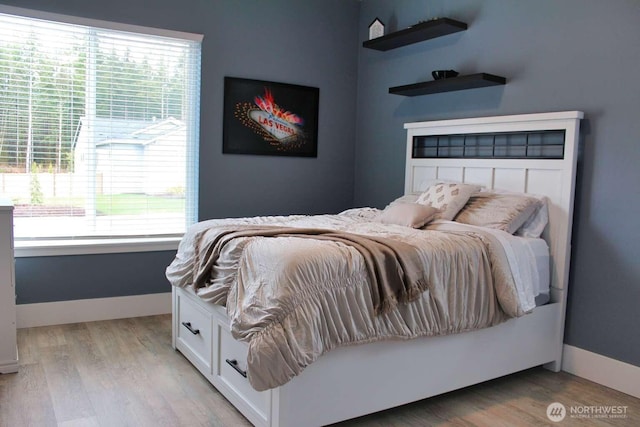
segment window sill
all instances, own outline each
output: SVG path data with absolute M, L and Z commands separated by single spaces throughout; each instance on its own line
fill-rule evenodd
M 56 256 L 98 254 L 164 251 L 172 251 L 177 250 L 181 237 L 136 238 L 93 239 L 79 240 L 48 240 L 26 241 L 16 241 L 14 251 L 16 258 L 23 257 L 33 257 Z

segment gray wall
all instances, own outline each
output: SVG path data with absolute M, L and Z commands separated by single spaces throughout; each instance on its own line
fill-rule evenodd
M 403 192 L 405 122 L 438 119 L 582 109 L 587 115 L 582 127 L 583 147 L 577 190 L 569 303 L 565 342 L 571 345 L 640 366 L 640 309 L 640 228 L 637 223 L 640 201 L 635 187 L 640 181 L 640 85 L 637 80 L 640 75 L 640 3 L 636 0 L 541 0 L 533 1 L 511 0 L 363 0 L 359 28 L 361 41 L 367 39 L 367 26 L 377 16 L 389 26 L 399 29 L 436 16 L 446 16 L 469 23 L 468 31 L 386 52 L 359 49 L 357 134 L 355 180 L 355 205 L 381 206 Z M 389 87 L 431 79 L 430 70 L 451 68 L 467 74 L 477 72 L 495 73 L 509 78 L 506 86 L 410 98 L 387 94 Z
M 355 0 L 179 0 L 122 0 L 100 1 L 72 0 L 0 0 L 4 4 L 90 18 L 204 34 L 202 49 L 202 79 L 200 145 L 200 219 L 271 214 L 336 212 L 352 205 L 353 183 L 358 38 L 357 31 L 359 3 Z M 222 154 L 222 105 L 224 76 L 244 77 L 313 86 L 320 88 L 318 158 L 292 158 Z M 172 252 L 17 259 L 16 272 L 18 304 L 164 292 L 171 288 L 164 278 L 164 270 L 172 258 Z

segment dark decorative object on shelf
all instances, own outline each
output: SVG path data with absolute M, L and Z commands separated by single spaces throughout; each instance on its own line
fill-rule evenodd
M 433 72 L 432 70 L 432 75 L 435 80 L 437 80 L 455 77 L 459 75 L 458 71 L 452 70 L 434 70 Z
M 450 34 L 466 30 L 468 24 L 448 18 L 440 18 L 418 23 L 408 28 L 369 40 L 363 42 L 363 47 L 383 51 L 389 50 L 430 39 Z
M 432 94 L 437 93 L 478 88 L 506 84 L 506 78 L 486 73 L 474 74 L 437 80 L 412 84 L 394 87 L 389 88 L 389 93 L 404 96 L 415 96 Z

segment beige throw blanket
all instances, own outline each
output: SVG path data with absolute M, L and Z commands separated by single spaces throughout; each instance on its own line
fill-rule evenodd
M 196 243 L 198 260 L 195 264 L 194 283 L 195 288 L 205 287 L 210 278 L 212 269 L 226 245 L 233 239 L 251 237 L 293 237 L 338 242 L 355 248 L 364 258 L 369 275 L 374 310 L 376 314 L 387 313 L 401 303 L 415 301 L 427 288 L 424 265 L 415 247 L 403 242 L 382 237 L 366 236 L 340 231 L 310 228 L 301 228 L 261 225 L 263 226 L 245 226 L 238 230 L 229 229 L 222 232 L 201 234 Z

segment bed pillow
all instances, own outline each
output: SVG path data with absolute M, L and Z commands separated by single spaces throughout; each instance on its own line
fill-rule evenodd
M 416 228 L 421 228 L 433 219 L 439 213 L 438 209 L 420 204 L 412 203 L 402 203 L 401 202 L 389 204 L 379 216 L 378 219 L 381 223 L 401 225 Z
M 531 218 L 534 213 L 543 203 L 537 198 L 521 194 L 500 193 L 492 192 L 479 192 L 471 196 L 465 206 L 460 210 L 455 218 L 456 222 L 502 230 L 510 234 L 514 234 L 525 222 Z
M 418 198 L 420 195 L 420 193 L 411 193 L 399 197 L 392 201 L 389 205 L 391 205 L 399 203 L 416 203 Z
M 418 197 L 417 203 L 431 206 L 440 210 L 437 219 L 452 220 L 467 202 L 471 195 L 478 192 L 481 187 L 477 185 L 449 182 L 445 182 L 432 185 Z
M 541 236 L 549 220 L 548 209 L 548 198 L 544 196 L 535 196 L 540 202 L 539 206 L 530 217 L 529 219 L 525 221 L 521 227 L 515 232 L 515 235 L 523 237 L 538 238 Z

